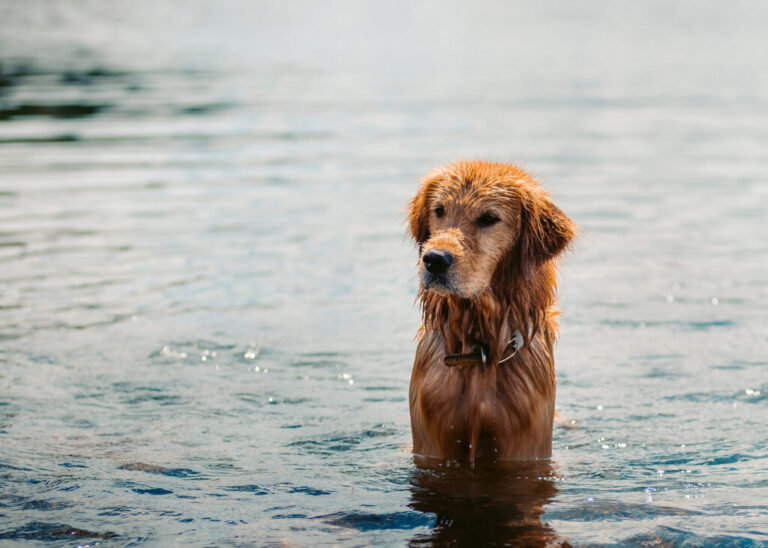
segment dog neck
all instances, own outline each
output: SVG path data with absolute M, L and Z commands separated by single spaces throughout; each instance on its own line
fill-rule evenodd
M 471 351 L 478 345 L 487 345 L 489 364 L 497 364 L 514 331 L 519 330 L 523 333 L 526 346 L 541 329 L 550 329 L 554 323 L 549 321 L 550 310 L 555 302 L 555 269 L 553 264 L 547 263 L 526 279 L 523 275 L 505 276 L 508 280 L 503 283 L 498 275 L 486 290 L 472 297 L 468 298 L 421 289 L 418 295 L 422 309 L 424 329 L 438 331 L 444 340 L 447 353 L 462 353 Z

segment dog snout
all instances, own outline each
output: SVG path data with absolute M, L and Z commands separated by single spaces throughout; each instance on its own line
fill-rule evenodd
M 453 256 L 447 252 L 435 250 L 430 250 L 423 255 L 422 260 L 427 271 L 434 274 L 442 274 L 450 267 L 453 262 Z

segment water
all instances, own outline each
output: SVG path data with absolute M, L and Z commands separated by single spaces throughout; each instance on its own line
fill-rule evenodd
M 4 3 L 0 12 L 0 544 L 90 545 L 321 545 L 569 542 L 574 545 L 768 545 L 768 379 L 768 284 L 768 184 L 768 72 L 765 59 L 768 12 L 762 3 L 554 3 L 542 6 L 434 4 L 250 4 L 79 2 Z M 581 226 L 581 239 L 563 264 L 561 279 L 562 334 L 557 350 L 558 411 L 571 425 L 555 427 L 552 462 L 467 470 L 413 461 L 406 394 L 418 320 L 414 249 L 404 237 L 404 206 L 426 169 L 463 156 L 516 161 L 538 175 L 560 206 Z

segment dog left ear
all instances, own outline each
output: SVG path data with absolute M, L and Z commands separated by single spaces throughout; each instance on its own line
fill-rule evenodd
M 518 249 L 519 265 L 526 279 L 530 278 L 538 267 L 557 256 L 564 251 L 576 235 L 576 226 L 549 198 L 544 192 L 537 189 L 526 193 L 521 198 L 521 222 Z
M 422 182 L 417 193 L 409 203 L 408 210 L 408 220 L 411 236 L 420 246 L 429 239 L 430 234 L 429 227 L 429 216 L 430 212 L 429 201 L 433 188 L 436 183 L 436 177 L 432 176 L 428 176 Z

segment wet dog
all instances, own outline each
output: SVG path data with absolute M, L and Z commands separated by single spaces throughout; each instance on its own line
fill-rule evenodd
M 556 260 L 575 236 L 575 225 L 552 201 L 531 176 L 516 166 L 478 161 L 461 161 L 433 171 L 424 180 L 410 204 L 408 219 L 411 234 L 419 247 L 420 301 L 423 317 L 411 379 L 409 395 L 414 452 L 426 456 L 474 463 L 476 459 L 507 461 L 551 456 L 555 392 L 553 348 L 558 330 L 556 304 Z

